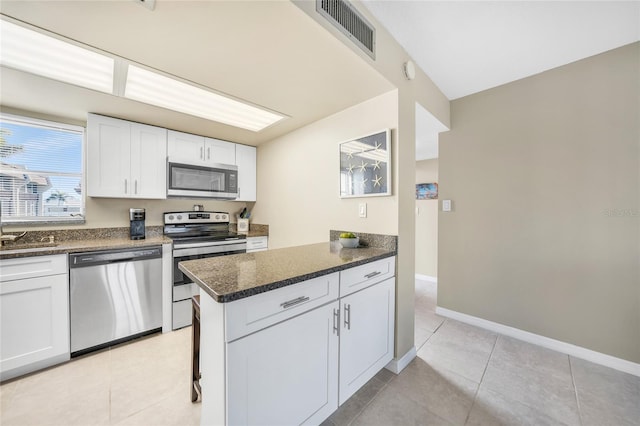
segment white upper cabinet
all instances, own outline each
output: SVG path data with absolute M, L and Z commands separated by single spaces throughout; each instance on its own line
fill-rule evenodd
M 257 151 L 256 147 L 236 144 L 236 164 L 238 168 L 238 196 L 237 201 L 242 201 L 255 202 L 256 200 L 257 187 L 256 172 L 256 155 Z
M 204 145 L 204 151 L 205 161 L 218 164 L 225 164 L 236 165 L 236 144 L 231 142 L 224 141 L 210 138 L 205 138 Z
M 169 130 L 168 133 L 168 156 L 172 161 L 176 161 L 219 164 L 228 164 L 235 165 L 236 161 L 236 152 L 235 143 Z
M 169 130 L 167 136 L 167 156 L 173 160 L 192 161 L 204 161 L 204 144 L 205 138 L 201 136 Z
M 166 199 L 166 180 L 167 130 L 160 128 L 93 114 L 89 114 L 88 120 L 87 167 L 88 195 L 95 197 Z

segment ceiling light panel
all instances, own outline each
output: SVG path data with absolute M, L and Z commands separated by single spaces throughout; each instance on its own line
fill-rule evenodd
M 125 92 L 125 97 L 142 102 L 199 117 L 246 129 L 257 132 L 281 120 L 284 116 L 244 103 L 158 73 L 129 64 Z
M 114 61 L 112 58 L 44 34 L 23 27 L 4 20 L 0 20 L 0 65 L 12 68 L 68 83 L 107 93 L 112 93 Z

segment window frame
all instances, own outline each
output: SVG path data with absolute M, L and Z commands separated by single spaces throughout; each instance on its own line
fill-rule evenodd
M 34 226 L 41 225 L 82 224 L 86 223 L 86 161 L 85 157 L 86 153 L 86 127 L 62 122 L 40 119 L 24 115 L 11 114 L 0 112 L 0 121 L 17 124 L 50 129 L 68 131 L 78 133 L 81 137 L 80 155 L 81 159 L 81 179 L 83 191 L 80 195 L 81 200 L 80 215 L 64 217 L 56 216 L 40 216 L 30 217 L 26 216 L 14 217 L 6 217 L 3 215 L 0 219 L 1 225 L 9 225 Z

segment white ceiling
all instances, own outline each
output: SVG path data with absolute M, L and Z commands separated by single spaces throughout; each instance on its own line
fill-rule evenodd
M 405 49 L 415 62 L 432 80 L 450 100 L 459 98 L 520 79 L 640 40 L 640 1 L 432 1 L 362 0 L 365 6 Z M 443 126 L 428 112 L 419 108 L 416 112 L 417 121 L 416 136 L 416 160 L 438 158 L 437 132 L 443 131 Z
M 448 98 L 452 100 L 523 78 L 640 40 L 640 1 L 424 1 L 362 0 L 370 11 L 407 51 L 417 64 L 432 80 Z
M 261 132 L 256 133 L 110 95 L 3 68 L 0 86 L 3 106 L 85 122 L 87 112 L 94 112 L 193 133 L 254 145 L 267 141 L 307 124 L 392 90 L 393 86 L 341 41 L 331 35 L 290 1 L 193 1 L 155 0 L 155 10 L 151 11 L 130 0 L 52 1 L 1 0 L 0 8 L 2 14 L 77 41 L 284 114 L 290 117 Z
M 55 1 L 1 0 L 0 13 L 38 27 L 282 113 L 290 117 L 258 134 L 102 93 L 3 68 L 0 89 L 2 106 L 81 121 L 85 121 L 87 112 L 94 112 L 194 133 L 255 145 L 393 89 L 392 85 L 341 41 L 331 35 L 290 1 L 193 1 L 157 0 L 155 10 L 151 11 L 129 0 Z M 640 1 L 543 2 L 531 1 L 487 2 L 364 0 L 365 5 L 451 100 L 512 81 L 638 40 L 640 35 Z M 425 110 L 417 108 L 417 159 L 437 157 L 437 134 L 445 128 Z

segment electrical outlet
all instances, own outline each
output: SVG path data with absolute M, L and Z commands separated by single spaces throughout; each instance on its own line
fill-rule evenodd
M 367 204 L 365 203 L 359 203 L 359 217 L 362 218 L 366 218 L 367 216 Z
M 446 212 L 450 212 L 452 208 L 451 200 L 443 200 L 442 203 L 442 211 Z

